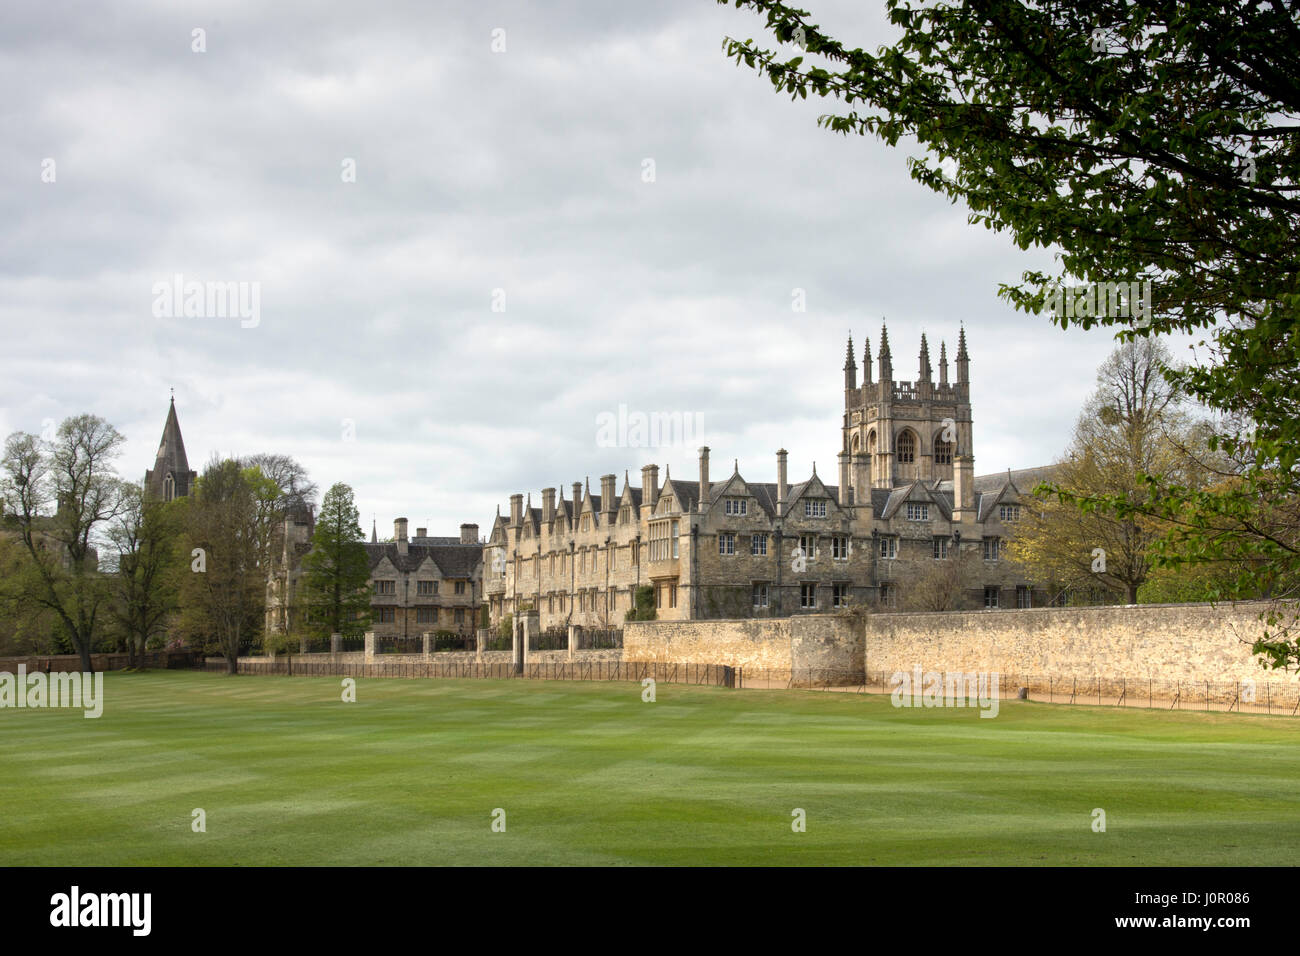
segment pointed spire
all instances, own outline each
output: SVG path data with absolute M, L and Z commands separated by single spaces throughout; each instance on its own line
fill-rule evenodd
M 871 355 L 871 350 L 870 341 L 868 336 L 864 336 L 863 381 L 863 386 L 872 384 Z
M 850 331 L 848 338 L 846 353 L 845 369 L 856 369 L 855 358 L 854 360 L 852 339 Z
M 893 380 L 892 357 L 888 340 L 886 325 L 882 322 L 881 342 L 878 363 L 878 378 L 883 388 L 892 388 Z
M 856 390 L 857 386 L 857 378 L 856 365 L 853 354 L 853 347 L 851 333 L 850 333 L 846 349 L 846 356 L 844 368 L 844 386 L 847 391 Z M 850 401 L 846 396 L 846 404 Z
M 946 355 L 946 343 L 941 339 L 940 357 L 939 362 L 940 385 L 945 386 L 949 385 L 948 370 L 948 363 Z
M 178 420 L 173 393 L 171 399 L 153 469 L 146 470 L 145 485 L 151 495 L 165 501 L 189 495 L 192 484 L 198 475 L 190 470 Z
M 374 517 L 372 515 L 372 534 L 371 543 L 377 543 L 377 525 Z M 498 517 L 499 515 L 499 504 L 498 506 Z
M 957 380 L 958 384 L 968 384 L 969 380 L 969 359 L 963 323 L 960 329 L 959 336 L 958 349 L 956 358 L 957 372 Z
M 816 463 L 814 459 L 812 466 L 812 475 L 814 478 L 817 477 Z
M 738 457 L 733 460 L 734 465 L 733 470 L 733 474 L 738 475 Z
M 921 339 L 919 363 L 920 380 L 924 382 L 932 382 L 932 370 L 927 340 L 925 334 L 921 333 Z

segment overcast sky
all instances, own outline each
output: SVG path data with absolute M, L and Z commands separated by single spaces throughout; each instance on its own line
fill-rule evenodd
M 1056 269 L 1049 250 L 1023 252 L 909 178 L 906 161 L 916 150 L 826 132 L 814 122 L 830 101 L 792 101 L 722 55 L 722 38 L 761 36 L 759 17 L 705 0 L 429 3 L 132 3 L 75 7 L 7 0 L 0 15 L 0 213 L 0 310 L 5 346 L 0 373 L 0 433 L 31 431 L 87 410 L 107 418 L 128 437 L 119 470 L 136 479 L 152 464 L 173 387 L 191 466 L 200 472 L 210 456 L 272 451 L 299 458 L 323 489 L 340 480 L 353 486 L 367 534 L 374 514 L 384 535 L 398 514 L 443 535 L 472 520 L 485 532 L 509 494 L 591 480 L 656 463 L 693 480 L 699 443 L 711 445 L 715 481 L 738 459 L 746 479 L 775 481 L 775 449 L 789 449 L 791 480 L 836 475 L 846 334 L 877 349 L 882 319 L 888 322 L 896 379 L 915 379 L 920 333 L 953 352 L 960 322 L 968 329 L 978 475 L 1054 461 L 1113 341 L 1108 330 L 1066 331 L 1012 310 L 995 292 L 1029 268 Z M 704 431 L 673 447 L 604 447 L 596 423 L 625 405 L 629 413 L 683 412 Z M 257 317 L 159 315 L 160 286 L 183 282 L 238 283 L 259 294 Z M 890 38 L 881 3 L 804 0 L 816 20 L 846 42 L 873 49 Z M 806 312 L 791 308 L 795 289 L 805 290 Z

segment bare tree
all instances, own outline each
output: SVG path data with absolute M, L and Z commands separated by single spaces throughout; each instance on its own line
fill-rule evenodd
M 51 442 L 27 433 L 15 432 L 6 440 L 3 461 L 3 495 L 12 511 L 19 538 L 30 560 L 23 570 L 22 588 L 25 598 L 55 615 L 80 658 L 83 671 L 92 671 L 91 652 L 107 590 L 97 570 L 97 554 L 94 544 L 100 528 L 119 514 L 123 506 L 123 486 L 112 465 L 124 439 L 111 424 L 96 416 L 85 414 L 65 419 Z

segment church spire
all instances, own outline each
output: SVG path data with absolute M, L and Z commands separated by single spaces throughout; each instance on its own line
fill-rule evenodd
M 872 384 L 871 357 L 871 350 L 869 336 L 864 336 L 863 381 L 863 386 Z
M 946 343 L 941 339 L 941 345 L 939 363 L 940 385 L 946 387 L 949 383 L 948 372 L 948 363 L 946 355 Z
M 845 389 L 848 390 L 856 389 L 857 385 L 856 378 L 856 364 L 854 359 L 852 338 L 850 333 L 848 339 L 846 350 L 846 359 L 844 367 L 845 379 Z
M 198 473 L 190 470 L 176 411 L 174 395 L 172 395 L 154 467 L 146 472 L 145 483 L 147 491 L 154 496 L 165 501 L 188 496 Z
M 919 360 L 919 381 L 927 383 L 932 382 L 932 370 L 928 346 L 925 334 L 922 332 L 921 337 Z

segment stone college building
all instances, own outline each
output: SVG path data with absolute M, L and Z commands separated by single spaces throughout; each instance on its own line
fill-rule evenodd
M 918 607 L 947 590 L 930 609 L 1035 606 L 1045 600 L 1003 554 L 1028 492 L 1051 471 L 1046 468 L 975 477 L 968 355 L 964 328 L 959 335 L 952 382 L 945 344 L 940 343 L 937 382 L 923 334 L 916 381 L 895 381 L 887 330 L 883 328 L 874 382 L 868 341 L 860 385 L 850 337 L 844 369 L 844 411 L 837 474 L 830 485 L 815 471 L 795 484 L 789 481 L 786 450 L 776 451 L 776 483 L 748 482 L 737 468 L 718 481 L 711 469 L 710 448 L 699 448 L 698 478 L 676 479 L 653 463 L 642 467 L 640 487 L 605 474 L 595 494 L 588 483 L 573 482 L 570 497 L 553 487 L 540 490 L 540 508 L 522 494 L 511 495 L 507 516 L 498 512 L 484 551 L 483 590 L 492 622 L 529 607 L 539 612 L 541 627 L 620 627 L 639 587 L 651 587 L 657 618 L 670 620 L 780 616 L 853 606 Z

